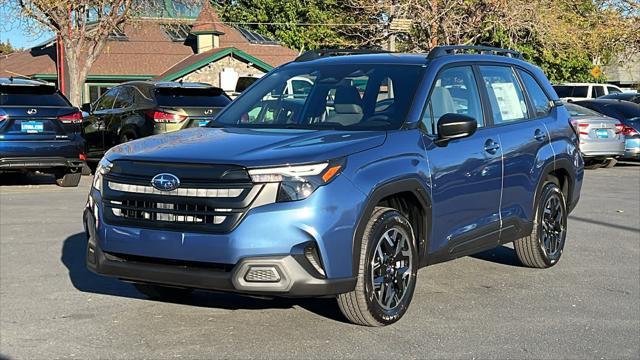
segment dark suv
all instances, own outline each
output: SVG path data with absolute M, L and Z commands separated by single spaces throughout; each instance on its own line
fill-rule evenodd
M 383 53 L 351 55 L 350 51 L 310 53 L 265 75 L 229 105 L 208 126 L 135 141 L 110 149 L 100 163 L 83 217 L 88 236 L 87 266 L 94 272 L 135 282 L 138 289 L 151 297 L 181 297 L 195 288 L 274 296 L 337 296 L 339 307 L 351 322 L 375 327 L 396 322 L 405 312 L 413 296 L 418 269 L 513 242 L 518 257 L 524 265 L 543 269 L 555 265 L 561 257 L 567 233 L 567 215 L 578 203 L 583 175 L 583 161 L 569 115 L 540 69 L 522 60 L 517 53 L 503 49 L 468 47 L 439 47 L 427 55 Z M 293 78 L 309 80 L 308 92 L 292 93 L 286 89 Z
M 58 186 L 73 187 L 78 185 L 85 157 L 83 140 L 80 133 L 80 125 L 82 121 L 82 113 L 74 106 L 53 86 L 39 81 L 17 78 L 0 78 L 0 172 L 17 172 L 40 171 L 54 174 Z
M 90 162 L 95 163 L 101 158 L 105 151 L 115 145 L 146 136 L 188 128 L 205 126 L 224 107 L 232 101 L 220 88 L 202 83 L 137 81 L 124 83 L 109 90 L 93 104 L 83 104 L 82 109 L 89 114 L 84 121 L 82 128 L 87 145 L 87 155 Z

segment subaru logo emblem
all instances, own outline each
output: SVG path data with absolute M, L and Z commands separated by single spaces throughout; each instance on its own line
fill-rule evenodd
M 205 116 L 206 115 L 210 115 L 213 114 L 213 109 L 208 109 L 204 111 Z
M 172 191 L 178 188 L 180 184 L 180 181 L 178 177 L 172 174 L 166 173 L 162 173 L 153 177 L 151 181 L 151 185 L 155 188 L 162 191 Z
M 28 110 L 27 109 L 27 114 L 32 115 L 36 114 L 37 113 L 37 109 L 33 108 L 32 108 Z

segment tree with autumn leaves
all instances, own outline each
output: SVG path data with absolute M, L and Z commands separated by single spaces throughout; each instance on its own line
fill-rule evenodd
M 459 44 L 480 44 L 511 48 L 521 51 L 527 59 L 542 67 L 552 81 L 594 80 L 589 71 L 595 65 L 603 65 L 616 58 L 637 54 L 640 50 L 640 3 L 636 0 L 285 0 L 214 0 L 224 22 L 250 27 L 263 34 L 274 38 L 299 51 L 327 47 L 366 47 L 385 48 L 392 38 L 398 51 L 425 52 L 438 45 Z M 182 0 L 170 2 L 158 0 L 0 0 L 4 8 L 16 10 L 3 13 L 5 23 L 19 19 L 53 32 L 61 41 L 70 76 L 70 100 L 76 104 L 80 103 L 82 86 L 91 67 L 102 50 L 110 34 L 138 16 L 161 13 L 156 7 L 176 3 L 186 6 L 197 5 L 203 0 Z M 409 26 L 399 29 L 392 25 L 401 18 Z

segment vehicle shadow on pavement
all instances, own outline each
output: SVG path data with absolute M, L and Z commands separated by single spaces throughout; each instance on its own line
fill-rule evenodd
M 474 254 L 470 257 L 474 258 L 504 265 L 508 265 L 512 266 L 521 267 L 523 266 L 517 257 L 516 253 L 514 249 L 506 246 L 500 246 L 493 249 Z
M 0 186 L 14 186 L 37 185 L 56 185 L 55 179 L 53 175 L 45 174 L 34 174 L 12 173 L 5 173 L 0 175 Z
M 232 310 L 252 310 L 285 309 L 293 308 L 297 306 L 317 315 L 340 322 L 347 322 L 339 311 L 336 301 L 333 297 L 329 298 L 271 298 L 253 297 L 227 293 L 221 293 L 205 291 L 197 291 L 183 301 L 164 301 L 194 306 Z M 76 289 L 83 292 L 140 299 L 147 299 L 145 295 L 139 292 L 130 284 L 114 278 L 96 275 L 87 269 L 85 262 L 87 239 L 85 233 L 79 233 L 69 237 L 65 240 L 62 248 L 61 261 L 68 269 L 71 282 Z

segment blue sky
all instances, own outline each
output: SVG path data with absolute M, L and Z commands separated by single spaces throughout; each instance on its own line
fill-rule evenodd
M 43 33 L 38 36 L 34 36 L 29 34 L 22 28 L 18 27 L 7 30 L 3 29 L 0 35 L 0 40 L 4 42 L 9 40 L 12 45 L 17 48 L 29 48 L 33 46 L 41 43 L 50 38 L 53 35 L 49 32 Z

